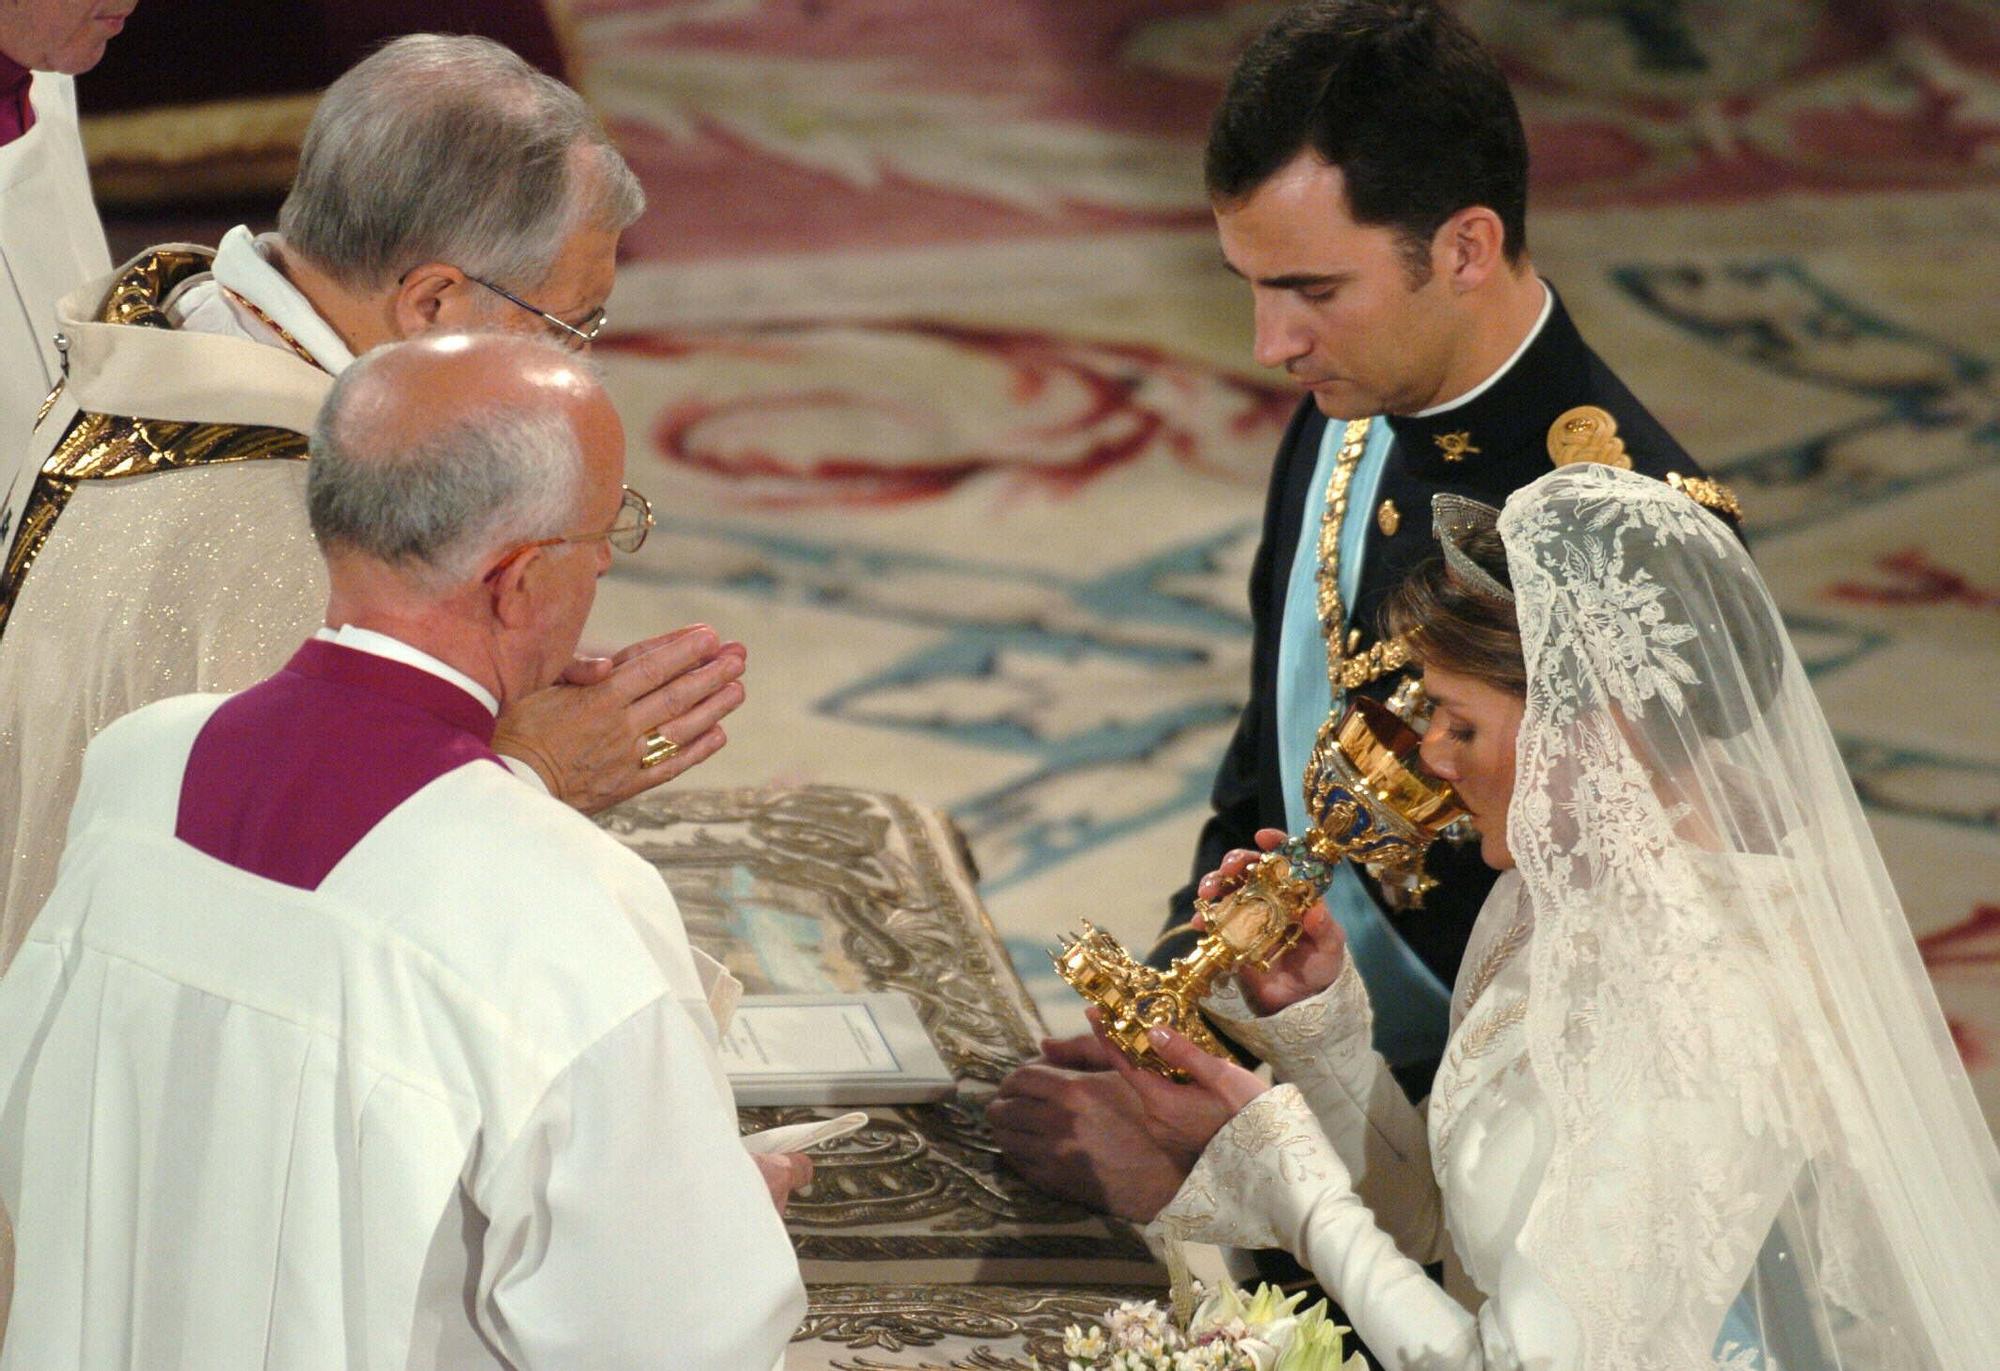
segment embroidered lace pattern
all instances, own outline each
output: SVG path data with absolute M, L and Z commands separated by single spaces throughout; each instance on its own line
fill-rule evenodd
M 1528 1000 L 1489 1011 L 1522 1018 L 1533 1073 L 1554 1115 L 1555 1139 L 1520 1244 L 1581 1327 L 1585 1365 L 1655 1371 L 1761 1362 L 1745 1352 L 1802 1346 L 1832 1365 L 1944 1365 L 1957 1332 L 1924 1310 L 1916 1275 L 1953 1190 L 1994 1171 L 1992 1143 L 1967 1126 L 1970 1100 L 1886 876 L 1777 613 L 1741 546 L 1723 524 L 1667 487 L 1604 466 L 1580 465 L 1556 471 L 1510 498 L 1499 524 L 1517 600 L 1529 680 L 1507 836 L 1534 914 Z M 1912 1187 L 1890 1161 L 1918 1144 L 1897 1078 L 1914 1073 L 1920 1116 L 1943 1130 L 1967 1170 Z M 1749 1289 L 1760 1332 L 1733 1348 L 1716 1342 L 1721 1315 Z M 1789 1291 L 1768 1282 L 1760 1264 L 1775 1250 L 1794 1267 Z M 1861 1338 L 1890 1360 L 1851 1361 Z

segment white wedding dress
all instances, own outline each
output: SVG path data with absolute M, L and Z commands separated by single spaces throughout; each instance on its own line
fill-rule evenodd
M 1554 1118 L 1531 1069 L 1524 1027 L 1533 918 L 1519 878 L 1510 871 L 1497 882 L 1472 933 L 1453 998 L 1451 1037 L 1426 1109 L 1411 1105 L 1371 1045 L 1372 1006 L 1351 962 L 1329 989 L 1274 1016 L 1254 1019 L 1238 995 L 1225 991 L 1206 1006 L 1231 1035 L 1272 1064 L 1287 1086 L 1261 1096 L 1219 1135 L 1159 1222 L 1187 1239 L 1291 1250 L 1338 1290 L 1360 1337 L 1390 1364 L 1427 1368 L 1554 1368 L 1580 1365 L 1579 1326 L 1517 1246 L 1549 1158 Z M 1802 1159 L 1797 1149 L 1743 1131 L 1735 1101 L 1688 1101 L 1690 1111 L 1707 1110 L 1727 1188 L 1743 1200 L 1734 1249 L 1752 1251 L 1784 1201 Z M 1716 1016 L 1732 1020 L 1746 1051 L 1777 1053 L 1754 974 L 1719 966 L 1709 986 Z M 1725 1316 L 1750 1274 L 1719 1270 L 1703 1301 L 1705 1318 L 1721 1327 L 1714 1353 L 1722 1366 L 1766 1367 L 1755 1329 Z M 1592 1203 L 1603 1220 L 1607 1262 L 1627 1259 L 1622 1248 L 1677 1217 L 1610 1181 Z M 1445 1263 L 1447 1290 L 1438 1289 L 1418 1267 Z
M 1280 1082 L 1225 1124 L 1156 1224 L 1170 1239 L 1289 1250 L 1310 1268 L 1383 1364 L 1412 1371 L 1506 1368 L 1528 1371 L 1939 1371 L 1995 1364 L 2000 1164 L 1834 745 L 1762 584 L 1736 540 L 1682 495 L 1630 473 L 1595 466 L 1562 468 L 1514 495 L 1499 518 L 1530 677 L 1507 837 L 1519 869 L 1503 875 L 1480 913 L 1454 991 L 1451 1038 L 1425 1108 L 1411 1107 L 1370 1045 L 1371 1006 L 1351 963 L 1324 993 L 1259 1019 L 1229 986 L 1206 1006 L 1233 1036 L 1273 1065 Z M 1421 1269 L 1443 1260 L 1446 1289 Z

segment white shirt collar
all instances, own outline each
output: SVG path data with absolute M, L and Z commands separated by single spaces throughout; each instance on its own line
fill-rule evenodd
M 460 688 L 481 702 L 490 713 L 499 714 L 499 701 L 489 690 L 466 674 L 429 654 L 386 634 L 347 624 L 338 628 L 322 627 L 314 633 L 315 639 L 375 655 L 422 670 Z
M 1538 337 L 1551 316 L 1554 302 L 1554 294 L 1544 281 L 1536 279 L 1544 291 L 1544 303 L 1535 323 L 1515 350 L 1499 368 L 1478 385 L 1456 398 L 1413 414 L 1410 418 L 1427 418 L 1446 412 L 1472 402 L 1488 390 L 1510 371 Z
M 303 294 L 272 265 L 267 255 L 275 234 L 253 235 L 245 225 L 232 228 L 219 243 L 212 271 L 216 285 L 247 300 L 300 344 L 319 366 L 337 376 L 355 357 L 333 328 L 323 320 Z

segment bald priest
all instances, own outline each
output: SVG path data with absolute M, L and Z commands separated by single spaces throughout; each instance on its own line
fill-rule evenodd
M 450 334 L 379 347 L 341 373 L 313 432 L 307 500 L 331 585 L 326 624 L 275 676 L 236 695 L 168 698 L 113 723 L 89 747 L 59 881 L 0 987 L 0 1195 L 17 1222 L 20 1272 L 0 1369 L 420 1368 L 755 1370 L 776 1365 L 804 1308 L 803 1285 L 776 1206 L 787 1192 L 743 1149 L 714 1044 L 734 983 L 690 948 L 672 895 L 649 864 L 501 764 L 490 747 L 497 709 L 552 682 L 569 661 L 613 547 L 636 547 L 649 521 L 622 481 L 624 440 L 616 414 L 585 362 L 538 338 Z

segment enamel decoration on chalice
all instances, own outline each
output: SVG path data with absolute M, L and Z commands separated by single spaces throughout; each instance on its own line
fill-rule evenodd
M 1422 872 L 1423 854 L 1444 829 L 1466 814 L 1449 785 L 1424 771 L 1417 758 L 1420 736 L 1390 709 L 1368 698 L 1354 697 L 1348 709 L 1323 726 L 1306 773 L 1306 799 L 1315 825 L 1263 856 L 1245 874 L 1240 886 L 1215 901 L 1196 901 L 1206 929 L 1194 948 L 1164 971 L 1135 962 L 1113 937 L 1084 921 L 1080 935 L 1066 936 L 1053 955 L 1056 971 L 1101 1012 L 1105 1033 L 1134 1063 L 1162 1074 L 1177 1075 L 1153 1053 L 1146 1031 L 1153 1026 L 1173 1027 L 1215 1056 L 1227 1053 L 1197 1011 L 1216 980 L 1242 963 L 1265 969 L 1298 939 L 1302 916 L 1323 894 L 1342 859 L 1358 862 L 1405 904 L 1416 905 L 1432 883 Z

